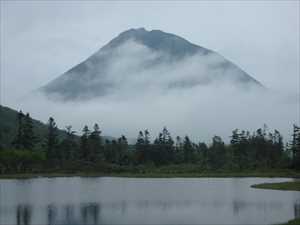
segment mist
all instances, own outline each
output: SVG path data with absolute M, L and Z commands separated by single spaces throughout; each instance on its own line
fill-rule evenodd
M 15 108 L 30 112 L 32 117 L 46 122 L 50 116 L 54 117 L 60 129 L 70 124 L 79 135 L 84 125 L 88 125 L 91 130 L 94 123 L 98 123 L 104 135 L 116 137 L 124 135 L 131 139 L 135 138 L 140 130 L 149 129 L 153 141 L 165 125 L 169 129 L 173 137 L 189 135 L 193 141 L 204 141 L 209 143 L 214 135 L 219 135 L 228 143 L 231 132 L 236 128 L 254 131 L 267 123 L 270 130 L 277 129 L 285 136 L 285 142 L 289 140 L 293 122 L 297 122 L 299 112 L 297 106 L 298 102 L 297 95 L 289 95 L 251 84 L 244 85 L 237 80 L 238 72 L 234 69 L 225 72 L 215 66 L 223 62 L 224 58 L 217 54 L 205 56 L 201 55 L 188 56 L 179 62 L 160 63 L 150 66 L 146 64 L 167 57 L 160 52 L 155 52 L 133 41 L 129 41 L 115 50 L 113 58 L 109 63 L 104 76 L 99 77 L 86 74 L 84 78 L 86 86 L 103 82 L 112 84 L 113 88 L 105 95 L 82 100 L 68 101 L 62 101 L 58 98 L 50 98 L 38 92 L 33 92 L 15 103 Z M 92 71 L 98 71 L 97 65 L 90 64 Z M 188 86 L 182 85 L 169 85 L 182 82 L 190 84 Z
M 285 136 L 285 141 L 289 141 L 293 122 L 300 124 L 299 59 L 299 1 L 273 1 L 195 2 L 102 2 L 88 1 L 84 3 L 73 1 L 64 2 L 42 1 L 1 1 L 1 42 L 0 101 L 3 105 L 29 112 L 35 118 L 47 123 L 49 116 L 53 116 L 61 129 L 70 124 L 79 134 L 85 123 L 91 127 L 96 122 L 100 124 L 103 134 L 114 136 L 124 135 L 135 139 L 139 130 L 148 128 L 153 139 L 163 127 L 167 126 L 173 136 L 189 134 L 195 141 L 209 141 L 213 135 L 221 135 L 227 142 L 232 130 L 236 128 L 254 130 L 266 123 L 272 129 L 277 129 Z M 252 87 L 246 89 L 232 84 L 232 80 L 220 78 L 210 82 L 205 75 L 208 63 L 220 60 L 196 56 L 169 67 L 161 66 L 145 70 L 144 61 L 156 59 L 157 55 L 150 52 L 142 46 L 136 46 L 131 49 L 125 46 L 125 51 L 121 50 L 106 75 L 100 81 L 111 82 L 120 89 L 109 90 L 109 94 L 81 102 L 64 102 L 54 101 L 34 92 L 89 56 L 122 31 L 143 26 L 147 29 L 158 29 L 179 35 L 198 45 L 213 50 L 233 62 L 266 87 L 266 92 Z M 176 85 L 188 77 L 190 88 L 181 88 Z M 230 78 L 234 79 L 234 71 L 230 71 Z M 218 76 L 218 70 L 209 73 Z M 195 70 L 204 72 L 194 74 Z M 198 61 L 207 62 L 199 65 Z M 130 53 L 131 57 L 124 57 Z M 171 86 L 175 88 L 165 88 Z

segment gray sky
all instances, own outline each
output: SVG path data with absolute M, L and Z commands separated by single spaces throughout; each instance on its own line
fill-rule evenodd
M 239 66 L 256 79 L 271 89 L 289 96 L 295 96 L 299 91 L 300 80 L 299 75 L 300 48 L 299 13 L 299 1 L 193 1 L 187 2 L 155 1 L 151 2 L 121 1 L 110 2 L 100 1 L 23 1 L 1 1 L 1 104 L 17 108 L 19 104 L 17 100 L 22 98 L 32 90 L 36 89 L 58 76 L 85 59 L 121 32 L 131 28 L 145 27 L 147 30 L 158 29 L 184 37 L 191 42 L 209 49 L 216 51 Z

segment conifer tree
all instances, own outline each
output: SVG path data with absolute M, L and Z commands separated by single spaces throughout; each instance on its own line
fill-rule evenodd
M 22 111 L 20 110 L 17 115 L 17 133 L 15 138 L 13 142 L 13 145 L 18 149 L 24 148 L 23 147 L 23 132 L 24 126 L 23 121 L 24 115 Z
M 146 129 L 144 132 L 144 143 L 145 145 L 149 145 L 150 143 L 150 134 L 148 130 Z
M 128 144 L 127 139 L 123 134 L 118 140 L 118 158 L 117 163 L 121 165 L 125 165 L 128 164 L 128 159 L 129 161 L 128 154 Z
M 144 135 L 142 131 L 139 131 L 139 132 L 136 144 L 135 145 L 136 150 L 137 154 L 137 162 L 140 163 L 144 163 L 145 161 L 144 148 L 145 144 Z
M 47 147 L 47 159 L 51 162 L 52 162 L 58 158 L 59 158 L 58 151 L 57 152 L 58 144 L 58 129 L 54 119 L 51 117 L 50 116 L 48 123 L 48 130 Z
M 72 130 L 72 126 L 70 125 L 68 126 L 66 126 L 66 138 L 61 142 L 60 146 L 62 154 L 62 161 L 72 160 L 76 160 L 74 159 L 79 156 L 77 154 L 78 147 L 77 143 L 75 139 L 75 134 L 76 132 Z
M 184 162 L 186 163 L 190 163 L 192 161 L 193 155 L 193 148 L 192 143 L 187 135 L 186 137 L 185 135 L 183 144 L 184 158 Z
M 89 148 L 90 148 L 88 157 L 89 161 L 95 161 L 99 159 L 102 159 L 104 153 L 102 147 L 102 142 L 100 134 L 101 134 L 101 131 L 98 124 L 96 123 L 95 123 L 92 131 L 89 137 Z
M 293 125 L 293 134 L 292 147 L 293 163 L 293 167 L 296 169 L 300 169 L 300 127 L 296 126 L 298 125 Z
M 23 145 L 24 149 L 31 150 L 32 150 L 34 146 L 35 138 L 33 127 L 33 122 L 28 112 L 24 118 L 23 133 Z
M 87 125 L 85 125 L 82 131 L 83 134 L 82 135 L 80 139 L 80 155 L 81 159 L 86 160 L 88 160 L 89 152 L 89 141 L 90 131 Z

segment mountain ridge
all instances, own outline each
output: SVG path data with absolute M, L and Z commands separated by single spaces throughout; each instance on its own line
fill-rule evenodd
M 165 88 L 187 88 L 198 85 L 209 83 L 219 77 L 223 78 L 227 76 L 235 79 L 240 84 L 251 84 L 258 87 L 263 87 L 263 85 L 233 63 L 214 51 L 205 48 L 194 44 L 183 38 L 173 34 L 164 32 L 160 30 L 154 30 L 148 31 L 143 28 L 130 29 L 121 33 L 85 60 L 70 69 L 52 81 L 41 88 L 39 90 L 47 96 L 54 96 L 63 100 L 90 99 L 96 97 L 102 97 L 110 94 L 118 90 L 121 84 L 114 81 L 111 74 L 113 70 L 117 74 L 118 79 L 130 79 L 132 71 L 127 70 L 133 68 L 134 73 L 147 71 L 151 74 L 151 70 L 162 67 L 170 67 L 185 61 L 195 56 L 199 57 L 199 65 L 206 68 L 204 69 L 209 72 L 203 72 L 198 77 L 191 79 L 183 73 L 178 81 L 170 79 L 170 81 Z M 134 59 L 138 62 L 132 65 L 125 65 L 120 71 L 116 72 L 113 69 L 123 60 Z M 216 58 L 216 62 L 213 61 L 210 66 L 205 60 L 211 58 Z M 197 74 L 197 69 L 191 73 L 193 78 Z M 122 46 L 129 45 L 125 49 L 122 50 Z M 151 58 L 151 53 L 156 56 Z M 133 42 L 135 46 L 129 46 Z M 136 52 L 131 49 L 137 49 Z M 229 75 L 230 72 L 235 75 Z

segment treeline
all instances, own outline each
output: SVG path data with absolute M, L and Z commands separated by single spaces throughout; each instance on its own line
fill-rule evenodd
M 79 136 L 72 130 L 72 126 L 67 126 L 64 137 L 59 136 L 59 131 L 54 119 L 50 117 L 48 123 L 48 132 L 47 136 L 42 144 L 37 140 L 32 120 L 29 114 L 24 115 L 20 110 L 17 117 L 17 130 L 16 135 L 12 143 L 13 149 L 0 149 L 0 173 L 47 172 L 111 172 L 138 172 L 141 166 L 152 168 L 167 165 L 196 165 L 199 170 L 208 171 L 239 171 L 263 169 L 279 169 L 283 168 L 300 169 L 300 128 L 294 124 L 291 143 L 285 144 L 279 131 L 275 130 L 271 133 L 266 126 L 253 132 L 235 129 L 230 136 L 230 144 L 225 144 L 221 137 L 213 136 L 210 146 L 203 142 L 193 143 L 188 136 L 173 138 L 166 127 L 152 141 L 149 130 L 139 131 L 135 145 L 129 145 L 127 139 L 124 135 L 114 140 L 106 140 L 102 137 L 99 125 L 95 124 L 90 131 L 89 126 L 84 126 Z

